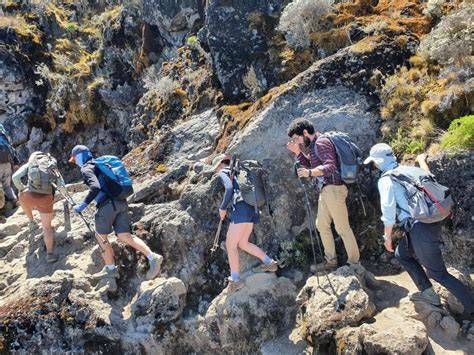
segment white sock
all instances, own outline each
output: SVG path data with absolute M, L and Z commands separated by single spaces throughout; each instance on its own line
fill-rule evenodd
M 147 256 L 147 258 L 150 262 L 151 261 L 154 259 L 154 253 L 151 253 L 151 254 Z
M 106 265 L 106 268 L 111 271 L 115 269 L 117 267 L 113 264 L 109 264 L 111 265 Z

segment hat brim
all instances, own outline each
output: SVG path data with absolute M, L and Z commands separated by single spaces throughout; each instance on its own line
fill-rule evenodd
M 380 164 L 384 161 L 382 160 L 384 159 L 377 157 L 370 156 L 364 160 L 363 164 L 366 165 L 372 163 L 372 162 L 376 164 Z

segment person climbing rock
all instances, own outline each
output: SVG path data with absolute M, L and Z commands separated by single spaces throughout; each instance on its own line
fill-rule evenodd
M 28 163 L 24 164 L 13 174 L 12 179 L 14 184 L 19 191 L 19 202 L 22 208 L 29 220 L 29 230 L 33 239 L 37 226 L 33 214 L 33 210 L 38 210 L 40 214 L 42 229 L 43 227 L 43 237 L 47 252 L 46 259 L 48 263 L 55 263 L 58 259 L 54 252 L 54 232 L 52 227 L 54 198 L 55 190 L 53 186 L 54 178 L 50 173 L 51 168 L 57 168 L 56 159 L 50 155 L 36 150 L 29 158 Z M 23 185 L 22 178 L 27 176 L 27 185 Z
M 11 201 L 16 205 L 18 202 L 17 197 L 11 185 L 12 173 L 18 169 L 20 164 L 17 154 L 5 129 L 1 123 L 0 125 L 0 181 L 1 185 L 0 190 L 0 209 L 4 208 L 7 199 Z
M 219 176 L 225 188 L 225 193 L 221 204 L 219 208 L 219 219 L 224 220 L 227 215 L 227 208 L 231 205 L 232 210 L 229 216 L 231 222 L 226 237 L 226 246 L 230 267 L 231 274 L 227 279 L 229 292 L 233 292 L 243 287 L 243 281 L 240 277 L 239 270 L 239 248 L 261 260 L 262 264 L 252 270 L 255 272 L 275 272 L 278 268 L 277 262 L 271 258 L 262 250 L 258 246 L 248 241 L 255 224 L 259 222 L 259 215 L 255 212 L 255 208 L 240 198 L 239 187 L 237 180 L 233 178 L 233 173 L 230 167 L 231 158 L 225 154 L 219 154 L 212 160 L 212 170 L 219 174 Z
M 288 128 L 287 133 L 291 140 L 286 146 L 305 168 L 300 168 L 297 172 L 299 177 L 314 178 L 318 181 L 317 187 L 319 191 L 318 209 L 316 220 L 316 226 L 320 234 L 324 249 L 324 261 L 312 267 L 312 271 L 334 270 L 338 266 L 334 238 L 331 227 L 333 221 L 336 231 L 342 238 L 348 257 L 347 263 L 355 269 L 360 268 L 360 255 L 357 241 L 349 223 L 348 212 L 346 201 L 348 190 L 338 171 L 337 154 L 334 146 L 329 138 L 322 136 L 321 132 L 316 131 L 312 123 L 305 119 L 299 118 L 292 121 Z M 309 149 L 309 158 L 301 150 L 301 145 Z
M 372 163 L 383 173 L 378 182 L 382 214 L 381 218 L 384 224 L 384 240 L 385 248 L 390 252 L 394 252 L 392 241 L 392 231 L 397 219 L 405 231 L 405 235 L 400 241 L 395 251 L 396 258 L 409 274 L 419 291 L 408 295 L 412 301 L 423 301 L 435 305 L 441 305 L 439 296 L 435 292 L 429 279 L 432 278 L 449 290 L 462 304 L 466 313 L 472 317 L 474 310 L 474 301 L 473 296 L 465 285 L 447 271 L 440 248 L 440 240 L 441 222 L 424 223 L 417 219 L 413 218 L 410 206 L 414 203 L 409 201 L 403 180 L 397 179 L 398 173 L 416 180 L 418 176 L 431 175 L 423 156 L 417 158 L 421 168 L 399 165 L 390 146 L 384 143 L 378 143 L 371 148 L 369 157 L 365 160 L 364 164 Z M 437 201 L 441 206 L 441 201 Z
M 80 167 L 84 182 L 89 188 L 89 192 L 83 201 L 72 208 L 77 213 L 81 213 L 95 199 L 97 210 L 95 216 L 95 224 L 96 232 L 101 236 L 98 240 L 104 250 L 102 255 L 105 265 L 101 271 L 93 275 L 92 279 L 112 278 L 119 279 L 119 273 L 114 261 L 113 250 L 111 244 L 107 242 L 107 236 L 114 231 L 119 241 L 132 247 L 143 254 L 149 260 L 149 269 L 145 276 L 147 280 L 153 279 L 159 274 L 163 258 L 162 256 L 151 251 L 144 241 L 131 234 L 130 223 L 128 212 L 128 205 L 126 197 L 133 192 L 130 179 L 120 159 L 112 156 L 106 156 L 95 159 L 87 146 L 77 144 L 72 150 L 69 162 L 75 164 Z M 108 167 L 114 166 L 115 173 Z

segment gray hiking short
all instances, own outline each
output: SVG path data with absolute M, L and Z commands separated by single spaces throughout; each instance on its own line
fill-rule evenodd
M 95 224 L 97 233 L 102 234 L 109 234 L 113 231 L 117 234 L 131 232 L 130 225 L 130 220 L 128 214 L 128 203 L 125 201 L 118 201 L 114 200 L 112 204 L 112 200 L 107 202 L 98 209 L 95 215 Z

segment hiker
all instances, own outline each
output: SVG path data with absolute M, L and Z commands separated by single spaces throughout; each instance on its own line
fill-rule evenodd
M 6 132 L 4 126 L 0 123 L 0 180 L 1 184 L 0 193 L 0 210 L 5 206 L 5 198 L 12 201 L 16 205 L 18 201 L 14 191 L 11 184 L 12 173 L 19 168 L 20 162 L 17 155 L 15 150 L 12 145 L 9 137 Z
M 228 230 L 226 238 L 226 247 L 230 266 L 231 274 L 227 279 L 229 292 L 233 292 L 243 286 L 243 282 L 240 278 L 239 271 L 239 248 L 260 259 L 263 263 L 252 270 L 255 272 L 274 272 L 278 270 L 277 262 L 271 258 L 262 250 L 254 244 L 249 242 L 249 238 L 253 230 L 254 224 L 259 223 L 259 216 L 254 207 L 242 200 L 237 179 L 233 178 L 233 173 L 230 168 L 231 158 L 225 154 L 219 154 L 212 160 L 212 170 L 219 174 L 219 176 L 225 188 L 225 193 L 221 204 L 219 208 L 219 219 L 224 220 L 227 215 L 227 208 L 232 204 L 232 211 L 229 217 L 231 223 Z
M 381 219 L 384 224 L 384 233 L 383 237 L 385 246 L 388 252 L 393 252 L 392 231 L 397 219 L 405 232 L 405 236 L 400 241 L 395 251 L 396 258 L 409 274 L 419 291 L 408 295 L 412 301 L 424 301 L 434 305 L 441 305 L 440 299 L 433 289 L 429 277 L 435 280 L 451 292 L 463 305 L 466 313 L 473 315 L 474 309 L 474 301 L 473 296 L 465 285 L 447 271 L 440 248 L 440 240 L 441 222 L 432 222 L 428 218 L 426 223 L 414 219 L 411 214 L 410 203 L 406 195 L 407 191 L 402 181 L 397 179 L 395 174 L 399 173 L 410 178 L 428 176 L 432 177 L 423 156 L 418 157 L 419 165 L 427 171 L 417 167 L 402 166 L 398 164 L 390 146 L 384 143 L 374 145 L 371 149 L 369 157 L 365 159 L 364 164 L 372 163 L 383 173 L 378 182 L 382 215 Z M 446 217 L 450 212 L 450 206 L 446 211 Z M 446 218 L 442 216 L 438 219 Z M 443 192 L 442 197 L 446 196 Z M 440 202 L 436 201 L 440 206 Z
M 111 244 L 107 242 L 107 236 L 114 231 L 119 241 L 132 247 L 146 256 L 149 262 L 149 269 L 146 275 L 147 280 L 153 279 L 159 274 L 163 257 L 160 255 L 152 252 L 145 242 L 131 234 L 130 223 L 128 212 L 128 204 L 125 198 L 117 197 L 113 197 L 111 192 L 113 188 L 105 173 L 100 169 L 89 148 L 83 145 L 76 145 L 72 150 L 69 162 L 75 164 L 80 167 L 84 182 L 89 188 L 89 192 L 83 201 L 73 207 L 76 213 L 80 214 L 94 199 L 96 202 L 97 210 L 95 216 L 95 225 L 96 231 L 99 235 L 98 241 L 104 251 L 102 255 L 105 265 L 103 269 L 92 277 L 93 279 L 112 278 L 119 279 L 119 273 L 114 261 L 113 250 Z
M 29 156 L 28 163 L 23 165 L 13 174 L 12 179 L 14 184 L 19 191 L 19 202 L 22 208 L 29 220 L 29 231 L 33 237 L 37 226 L 33 214 L 33 210 L 38 210 L 40 214 L 42 229 L 43 227 L 43 237 L 47 252 L 46 261 L 49 263 L 55 263 L 58 259 L 54 252 L 54 232 L 52 227 L 54 198 L 55 190 L 53 186 L 54 181 L 50 173 L 50 168 L 56 166 L 56 160 L 48 154 L 44 153 L 40 151 L 36 151 Z M 23 185 L 22 178 L 27 176 L 27 185 Z
M 295 154 L 295 158 L 305 167 L 297 170 L 298 177 L 309 178 L 314 178 L 319 194 L 316 227 L 320 234 L 324 249 L 324 261 L 312 267 L 312 271 L 320 271 L 336 269 L 338 265 L 334 239 L 331 228 L 331 223 L 334 222 L 336 231 L 342 238 L 348 257 L 347 263 L 358 269 L 360 256 L 356 239 L 349 223 L 348 212 L 346 201 L 348 189 L 341 177 L 335 147 L 329 138 L 316 131 L 312 123 L 305 119 L 300 118 L 292 121 L 288 128 L 287 133 L 291 140 L 287 145 L 288 149 Z M 309 148 L 309 157 L 302 152 L 300 145 Z

